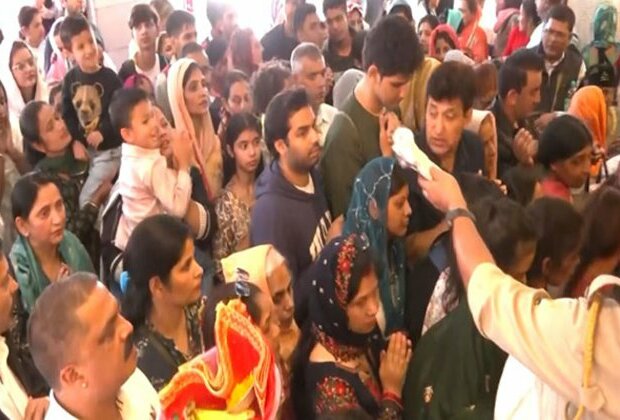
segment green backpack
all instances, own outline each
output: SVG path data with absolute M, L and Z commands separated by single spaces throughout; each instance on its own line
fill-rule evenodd
M 507 355 L 491 341 L 484 338 L 478 331 L 473 321 L 466 299 L 464 297 L 456 308 L 423 335 L 416 347 L 408 369 L 407 376 L 402 395 L 404 406 L 404 418 L 417 420 L 436 419 L 463 419 L 492 420 L 497 389 Z

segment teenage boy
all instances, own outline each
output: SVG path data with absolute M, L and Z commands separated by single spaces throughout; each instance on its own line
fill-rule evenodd
M 192 42 L 196 42 L 197 35 L 194 16 L 187 12 L 182 10 L 175 10 L 169 17 L 166 23 L 166 31 L 173 45 L 175 59 L 180 58 L 183 47 L 187 44 Z
M 367 162 L 379 156 L 391 156 L 391 134 L 400 123 L 397 116 L 388 110 L 396 109 L 406 92 L 413 73 L 423 60 L 424 55 L 413 28 L 407 21 L 398 16 L 386 16 L 368 34 L 364 51 L 363 60 L 365 75 L 341 107 L 342 112 L 336 115 L 327 133 L 322 159 L 320 164 L 325 183 L 327 197 L 332 215 L 336 217 L 346 213 L 355 177 Z
M 73 138 L 89 146 L 91 161 L 88 177 L 80 195 L 80 207 L 85 206 L 99 186 L 115 177 L 120 165 L 120 154 L 121 138 L 111 125 L 108 110 L 112 95 L 122 84 L 113 70 L 100 66 L 98 48 L 89 23 L 83 16 L 67 16 L 61 25 L 60 35 L 63 45 L 73 58 L 76 64 L 66 75 L 63 82 L 62 101 L 62 115 Z
M 156 40 L 158 32 L 159 17 L 153 8 L 146 4 L 137 4 L 132 8 L 129 20 L 129 26 L 133 39 L 136 43 L 138 49 L 133 58 L 125 61 L 122 65 L 118 73 L 119 78 L 123 81 L 133 74 L 141 74 L 147 76 L 154 87 L 158 75 L 166 67 L 167 63 L 166 59 L 161 55 L 156 52 Z

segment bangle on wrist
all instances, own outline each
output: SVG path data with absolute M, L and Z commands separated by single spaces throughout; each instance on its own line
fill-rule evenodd
M 402 407 L 402 401 L 401 397 L 394 393 L 389 391 L 384 391 L 382 395 L 382 399 L 385 400 L 389 400 L 395 403 L 400 407 Z

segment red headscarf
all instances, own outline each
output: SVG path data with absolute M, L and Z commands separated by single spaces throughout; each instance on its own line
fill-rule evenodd
M 441 33 L 446 33 L 455 45 L 455 49 L 460 49 L 460 45 L 457 34 L 454 29 L 450 25 L 446 24 L 441 24 L 435 28 L 432 32 L 430 36 L 429 45 L 429 55 L 432 57 L 436 57 L 436 50 L 435 44 L 437 36 Z

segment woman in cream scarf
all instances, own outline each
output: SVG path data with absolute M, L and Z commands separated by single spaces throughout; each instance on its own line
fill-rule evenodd
M 219 195 L 222 185 L 222 158 L 220 142 L 214 131 L 209 110 L 209 94 L 204 75 L 195 60 L 185 58 L 177 61 L 170 68 L 167 80 L 167 91 L 175 128 L 187 131 L 193 143 L 195 165 L 200 169 L 208 194 L 212 200 Z
M 21 112 L 27 103 L 33 100 L 48 102 L 48 89 L 41 73 L 38 71 L 36 59 L 30 49 L 24 41 L 18 40 L 5 40 L 0 47 L 0 79 L 3 83 L 6 90 L 7 98 L 9 98 L 9 108 L 10 112 L 15 118 L 19 118 Z

